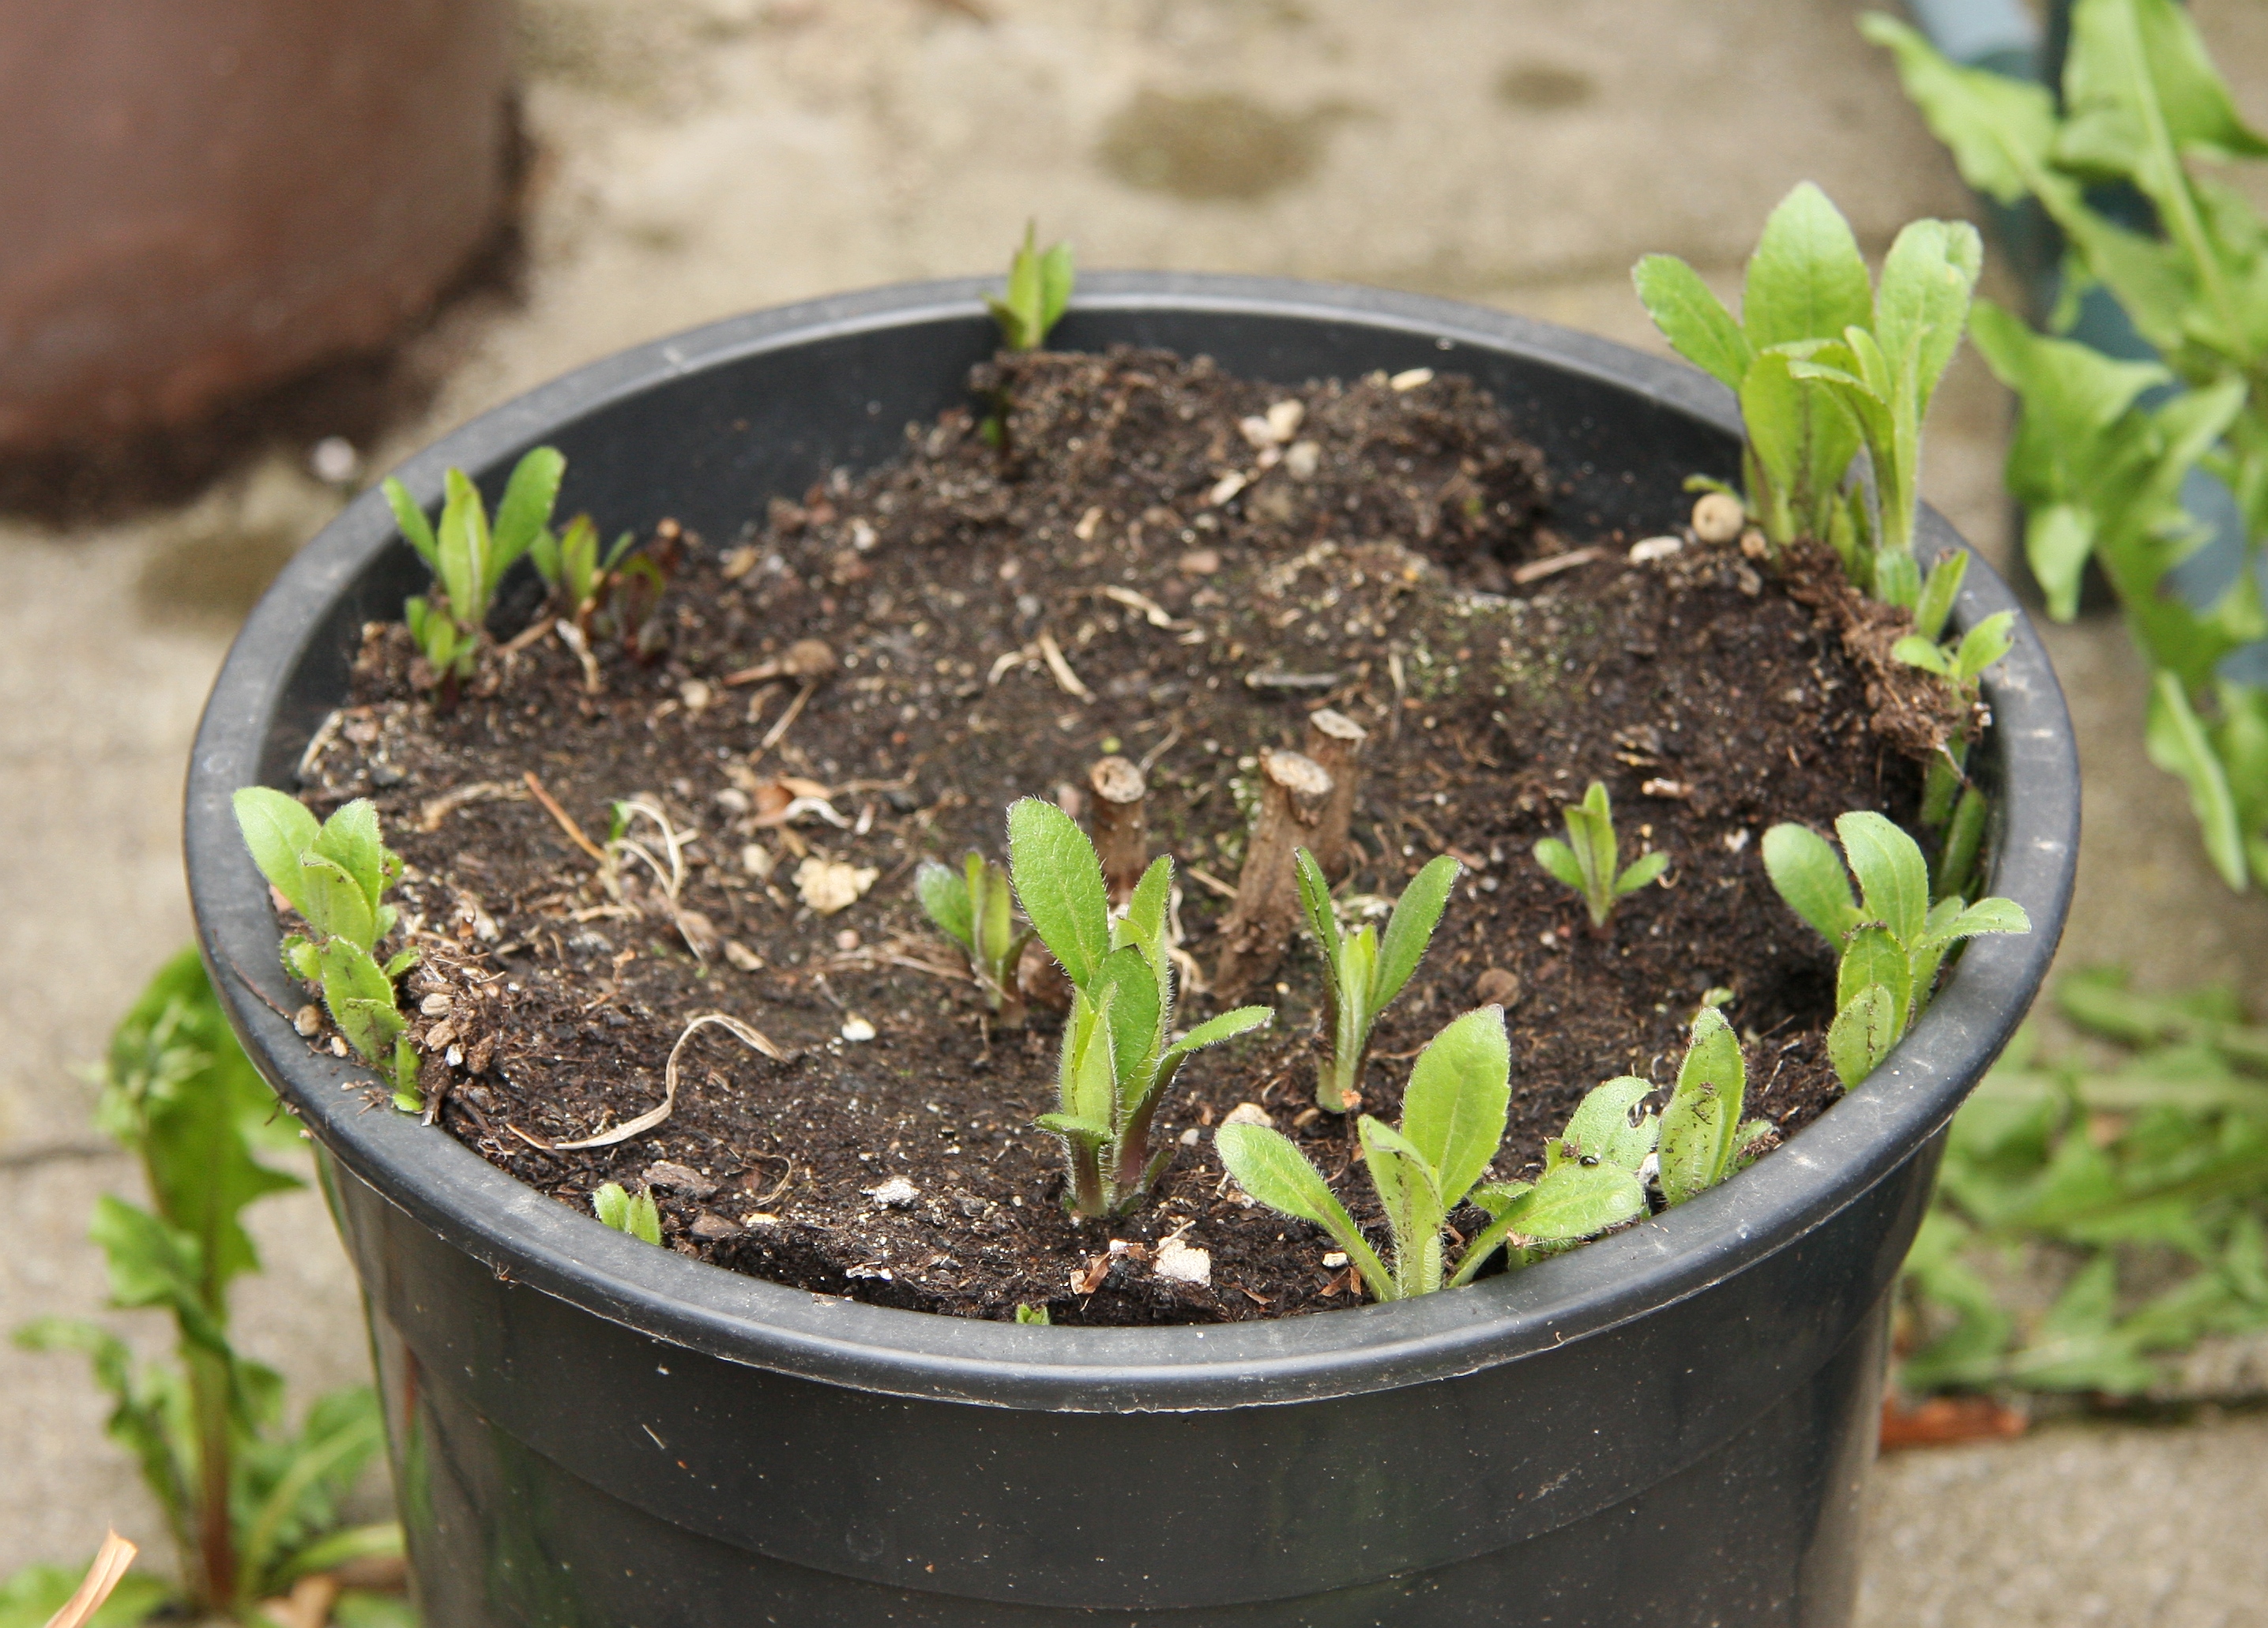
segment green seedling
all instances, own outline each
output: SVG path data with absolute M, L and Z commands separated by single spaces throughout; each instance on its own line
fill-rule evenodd
M 270 788 L 255 786 L 238 790 L 232 801 L 240 832 L 259 870 L 306 924 L 310 932 L 287 934 L 281 949 L 285 968 L 294 977 L 320 985 L 331 1020 L 365 1063 L 391 1075 L 397 1105 L 409 1111 L 420 1107 L 416 1053 L 406 1036 L 408 1020 L 399 1009 L 394 981 L 417 961 L 416 952 L 405 948 L 381 963 L 376 954 L 395 925 L 397 912 L 382 896 L 401 873 L 401 860 L 382 844 L 375 805 L 362 798 L 345 804 L 321 823 L 296 799 Z
M 294 1430 L 285 1425 L 283 1378 L 235 1348 L 229 1328 L 232 1283 L 261 1265 L 242 1214 L 253 1202 L 302 1183 L 263 1160 L 298 1145 L 299 1133 L 239 1048 L 194 948 L 165 966 L 117 1027 L 99 1072 L 96 1123 L 138 1160 L 149 1197 L 148 1208 L 107 1194 L 96 1199 L 90 1235 L 106 1256 L 112 1306 L 169 1313 L 176 1338 L 172 1358 L 143 1360 L 121 1337 L 92 1322 L 48 1317 L 18 1330 L 15 1341 L 26 1350 L 84 1352 L 112 1405 L 107 1433 L 132 1455 L 169 1529 L 182 1570 L 178 1584 L 139 1570 L 128 1574 L 97 1623 L 259 1621 L 258 1602 L 290 1593 L 297 1580 L 357 1560 L 398 1558 L 403 1548 L 398 1524 L 348 1525 L 343 1501 L 385 1440 L 372 1392 L 362 1385 L 317 1398 Z M 79 1572 L 46 1565 L 20 1571 L 0 1586 L 1 1621 L 37 1624 L 70 1596 Z M 398 1622 L 386 1596 L 350 1590 L 336 1621 Z
M 1017 977 L 1019 961 L 1034 933 L 1015 928 L 1009 875 L 1006 870 L 971 851 L 960 874 L 935 861 L 924 861 L 915 875 L 917 897 L 933 923 L 963 948 L 975 979 L 997 1020 L 1005 1028 L 1021 1028 L 1026 1019 L 1025 1003 Z
M 1546 1150 L 1553 1163 L 1537 1182 L 1481 1182 L 1502 1141 L 1509 1107 L 1509 1047 L 1500 1007 L 1487 1006 L 1458 1017 L 1436 1035 L 1412 1067 L 1398 1130 L 1366 1114 L 1358 1125 L 1366 1168 L 1384 1211 L 1392 1242 L 1392 1267 L 1381 1258 L 1326 1181 L 1291 1139 L 1265 1126 L 1232 1123 L 1217 1131 L 1216 1145 L 1225 1166 L 1249 1197 L 1279 1213 L 1319 1226 L 1341 1248 L 1377 1300 L 1396 1300 L 1469 1283 L 1498 1249 L 1511 1246 L 1523 1264 L 1529 1247 L 1587 1237 L 1648 1212 L 1637 1168 L 1652 1146 L 1626 1147 L 1605 1131 L 1606 1121 L 1619 1116 L 1626 1131 L 1631 1096 L 1616 1111 L 1600 1108 L 1598 1142 L 1616 1157 Z M 1491 1213 L 1492 1220 L 1469 1243 L 1452 1274 L 1445 1259 L 1443 1231 L 1449 1213 L 1469 1199 Z M 1584 1112 L 1606 1101 L 1594 1091 L 1569 1128 L 1580 1138 Z
M 634 543 L 633 534 L 625 530 L 601 558 L 597 527 L 587 515 L 577 515 L 563 534 L 555 537 L 548 528 L 540 531 L 527 549 L 532 562 L 563 614 L 587 632 Z
M 1162 855 L 1151 865 L 1130 896 L 1123 917 L 1113 920 L 1099 858 L 1086 835 L 1056 805 L 1027 797 L 1008 811 L 1010 871 L 1016 896 L 1041 940 L 1058 962 L 1072 987 L 1071 1009 L 1062 1036 L 1057 1109 L 1035 1122 L 1063 1142 L 1070 1170 L 1065 1206 L 1079 1219 L 1120 1214 L 1139 1202 L 1171 1156 L 1171 1147 L 1151 1150 L 1152 1128 L 1159 1105 L 1187 1056 L 1267 1025 L 1272 1010 L 1256 1006 L 1232 1009 L 1170 1042 L 1174 993 L 1167 917 L 1173 865 Z
M 660 1217 L 651 1190 L 644 1188 L 633 1197 L 618 1182 L 608 1182 L 593 1190 L 591 1197 L 594 1215 L 603 1225 L 651 1244 L 659 1245 L 661 1241 Z
M 464 472 L 452 468 L 445 475 L 446 499 L 437 530 L 398 480 L 389 476 L 383 484 L 399 528 L 435 576 L 430 593 L 408 600 L 404 617 L 437 681 L 453 695 L 453 685 L 470 676 L 497 587 L 510 566 L 535 546 L 548 527 L 565 463 L 555 448 L 537 447 L 524 456 L 512 471 L 492 530 L 478 492 Z
M 1004 348 L 1012 351 L 1037 350 L 1066 309 L 1075 285 L 1075 273 L 1071 245 L 1059 241 L 1042 252 L 1036 247 L 1036 222 L 1028 223 L 1022 245 L 1013 254 L 1005 297 L 988 294 L 985 302 L 999 329 Z
M 1932 395 L 1958 344 L 1982 258 L 1978 234 L 1965 223 L 1911 222 L 1894 241 L 1876 290 L 1847 222 L 1818 187 L 1802 182 L 1772 211 L 1747 269 L 1741 319 L 1735 320 L 1689 264 L 1668 255 L 1646 255 L 1632 272 L 1641 301 L 1674 349 L 1723 381 L 1738 396 L 1744 422 L 1745 506 L 1774 546 L 1808 538 L 1833 543 L 1859 585 L 1891 603 L 1912 607 L 1922 586 L 1911 552 L 1917 500 L 1920 426 Z M 1862 445 L 1872 466 L 1875 504 L 1870 511 L 1864 488 L 1847 477 Z
M 1294 855 L 1300 897 L 1327 969 L 1325 1025 L 1332 1049 L 1319 1066 L 1315 1101 L 1328 1112 L 1343 1115 L 1361 1106 L 1360 1086 L 1375 1019 L 1405 986 L 1425 953 L 1462 870 L 1457 861 L 1445 855 L 1428 862 L 1405 888 L 1390 915 L 1383 939 L 1367 922 L 1346 932 L 1338 926 L 1327 880 L 1310 852 L 1302 847 Z
M 1020 1325 L 1050 1326 L 1052 1320 L 1049 1308 L 1043 1304 L 1020 1303 L 1015 1309 L 1014 1321 Z
M 1742 1120 L 1747 1079 L 1745 1058 L 1737 1035 L 1719 1011 L 1705 1005 L 1693 1020 L 1690 1042 L 1670 1100 L 1660 1119 L 1657 1183 L 1667 1205 L 1675 1206 L 1713 1186 L 1751 1162 L 1773 1143 L 1777 1132 L 1766 1120 Z
M 2245 124 L 2190 11 L 2170 0 L 2082 0 L 2074 6 L 2060 88 L 1955 66 L 1911 28 L 1881 15 L 1862 19 L 1867 36 L 1893 51 L 1906 89 L 1971 185 L 2006 205 L 2031 198 L 2053 223 L 2067 253 L 2048 328 L 2065 332 L 2106 291 L 2158 360 L 2116 359 L 2080 343 L 2033 333 L 2019 315 L 1980 301 L 1970 332 L 1992 369 L 2021 400 L 2006 483 L 2025 509 L 2027 557 L 2058 620 L 2076 615 L 2084 568 L 2094 560 L 2120 600 L 2133 640 L 2155 672 L 2147 741 L 2154 762 L 2186 782 L 2209 857 L 2232 888 L 2268 880 L 2268 611 L 2261 575 L 2268 529 L 2268 287 L 2259 274 L 2268 229 L 2254 200 L 2268 137 Z
M 1854 1087 L 1876 1068 L 1926 1008 L 1943 960 L 1955 945 L 1978 935 L 2029 932 L 2029 917 L 2014 901 L 1992 896 L 1968 905 L 1957 895 L 1932 902 L 1929 873 L 1918 843 L 1878 813 L 1844 814 L 1836 822 L 1844 858 L 1817 832 L 1786 822 L 1768 829 L 1763 843 L 1764 866 L 1785 902 L 1838 950 L 1837 1013 L 1827 1038 L 1830 1060 L 1845 1087 Z M 1859 881 L 1859 900 L 1852 898 L 1850 877 Z
M 1972 719 L 1984 674 L 2006 656 L 2013 645 L 2014 614 L 2002 611 L 1983 619 L 1957 641 L 1937 642 L 1968 559 L 1966 550 L 1952 549 L 1933 567 L 1915 615 L 1917 631 L 1900 639 L 1892 649 L 1894 658 L 1940 676 L 1962 706 L 1962 716 L 1940 755 L 1930 762 L 1919 817 L 1929 830 L 1947 828 L 1933 881 L 1933 897 L 1962 894 L 1975 865 L 1989 806 L 1983 790 L 1966 780 L 1965 767 L 1973 740 Z
M 1608 792 L 1602 782 L 1593 781 L 1581 803 L 1563 809 L 1569 840 L 1545 837 L 1533 850 L 1536 861 L 1546 872 L 1584 898 L 1594 930 L 1603 929 L 1620 899 L 1658 880 L 1668 867 L 1668 855 L 1660 851 L 1645 853 L 1630 866 L 1617 872 L 1618 847 Z

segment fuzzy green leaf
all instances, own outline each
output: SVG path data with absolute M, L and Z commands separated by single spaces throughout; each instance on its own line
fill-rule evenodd
M 368 951 L 376 941 L 376 916 L 371 900 L 347 870 L 336 862 L 311 851 L 301 856 L 301 913 L 320 935 L 345 940 Z
M 1982 244 L 1977 230 L 1968 223 L 1917 219 L 1902 228 L 1885 260 L 1874 307 L 1874 333 L 1886 356 L 1908 359 L 1911 413 L 1918 419 L 1925 413 L 1938 383 L 1958 347 L 1965 328 L 1973 290 L 1982 266 Z
M 974 955 L 976 949 L 969 884 L 949 867 L 932 860 L 924 860 L 917 870 L 914 885 L 917 899 L 932 923 Z
M 483 599 L 490 595 L 511 564 L 530 549 L 549 527 L 565 465 L 564 457 L 553 446 L 539 446 L 526 453 L 515 466 L 497 510 L 483 585 Z
M 1439 1031 L 1416 1060 L 1404 1096 L 1401 1131 L 1436 1173 L 1445 1208 L 1454 1207 L 1484 1173 L 1501 1145 L 1508 1114 L 1510 1053 L 1501 1007 L 1489 1006 L 1462 1015 Z
M 1871 327 L 1875 307 L 1867 269 L 1847 221 L 1816 185 L 1800 182 L 1771 212 L 1746 271 L 1742 317 L 1748 341 L 1756 351 L 1787 342 L 1837 337 L 1848 326 Z
M 1991 934 L 2027 934 L 2032 930 L 2028 915 L 2014 901 L 1990 896 L 1963 909 L 1943 926 L 1933 926 L 1926 937 L 1931 945 L 1942 945 L 1966 939 Z
M 1288 1138 L 1267 1127 L 1249 1124 L 1225 1124 L 1216 1132 L 1215 1145 L 1224 1165 L 1243 1191 L 1257 1202 L 1283 1214 L 1318 1225 L 1346 1252 L 1378 1299 L 1396 1298 L 1395 1284 L 1345 1209 L 1318 1173 Z
M 1656 326 L 1676 351 L 1737 393 L 1754 355 L 1754 349 L 1740 325 L 1690 265 L 1673 256 L 1651 254 L 1638 262 L 1631 275 L 1639 298 Z
M 1622 1076 L 1602 1083 L 1587 1093 L 1556 1141 L 1562 1158 L 1579 1162 L 1586 1159 L 1603 1160 L 1635 1172 L 1649 1153 L 1654 1152 L 1659 1129 L 1657 1117 L 1649 1111 L 1633 1126 L 1630 1117 L 1631 1109 L 1654 1089 L 1651 1081 L 1636 1076 Z
M 1509 1211 L 1512 1232 L 1533 1240 L 1584 1239 L 1648 1213 L 1644 1190 L 1632 1172 L 1608 1160 L 1591 1167 L 1571 1160 L 1546 1175 Z
M 1109 954 L 1098 970 L 1093 986 L 1095 998 L 1104 1005 L 1110 1029 L 1112 1055 L 1119 1084 L 1122 1115 L 1134 1105 L 1125 1094 L 1147 1083 L 1142 1069 L 1160 1050 L 1160 1010 L 1158 979 L 1139 949 L 1130 945 Z
M 1668 867 L 1668 854 L 1663 851 L 1654 851 L 1644 854 L 1623 871 L 1614 882 L 1614 891 L 1617 896 L 1627 895 L 1658 880 Z
M 1954 660 L 1955 678 L 1964 686 L 1973 683 L 2007 654 L 2014 644 L 2014 614 L 2001 611 L 1983 619 L 1963 637 Z
M 1444 854 L 1428 862 L 1407 884 L 1389 916 L 1372 976 L 1367 1005 L 1373 1013 L 1384 1007 L 1405 986 L 1424 955 L 1462 870 L 1458 861 Z
M 1010 863 L 1016 895 L 1028 919 L 1074 985 L 1085 989 L 1112 947 L 1108 895 L 1099 860 L 1089 839 L 1060 807 L 1035 798 L 1020 799 L 1008 811 Z
M 382 483 L 383 491 L 401 534 L 437 577 L 439 571 L 438 552 L 433 529 L 426 516 L 397 477 L 387 476 Z
M 318 952 L 325 1005 L 340 1030 L 364 1061 L 374 1066 L 390 1059 L 395 1038 L 407 1025 L 397 1008 L 393 983 L 369 953 L 353 941 L 341 936 L 320 947 Z
M 1766 871 L 1784 902 L 1832 945 L 1840 947 L 1844 937 L 1860 918 L 1843 863 L 1832 846 L 1815 832 L 1794 823 L 1782 823 L 1767 829 L 1761 849 Z
M 1830 1061 L 1845 1088 L 1855 1088 L 1886 1058 L 1899 1035 L 1896 1001 L 1889 989 L 1875 984 L 1864 987 L 1842 1005 L 1830 1029 L 1827 1046 Z
M 1587 881 L 1580 861 L 1570 845 L 1558 838 L 1548 836 L 1538 841 L 1533 850 L 1534 857 L 1541 866 L 1556 880 L 1580 894 L 1587 894 Z
M 241 834 L 256 866 L 272 886 L 303 916 L 306 885 L 300 864 L 301 856 L 311 850 L 321 829 L 315 815 L 295 799 L 267 786 L 248 786 L 233 793 L 232 805 Z
M 1167 1049 L 1161 1062 L 1176 1062 L 1185 1056 L 1270 1025 L 1275 1013 L 1271 1008 L 1256 1006 L 1247 1006 L 1221 1013 L 1197 1026 Z
M 438 577 L 447 594 L 451 616 L 469 635 L 476 636 L 486 609 L 486 564 L 490 545 L 486 516 L 477 490 L 463 471 L 453 468 L 445 471 L 446 498 L 437 536 L 438 556 Z
M 1913 971 L 1913 947 L 1898 943 L 1884 927 L 1868 924 L 1850 933 L 1838 964 L 1837 998 L 1838 1008 L 1846 1006 L 1869 986 L 1881 986 L 1893 997 L 1892 1018 L 1896 1034 L 1902 1035 L 1910 1022 L 1913 1000 L 1917 993 Z
M 313 852 L 337 863 L 355 882 L 375 916 L 388 881 L 389 855 L 382 843 L 376 807 L 367 799 L 356 799 L 342 806 L 324 822 L 311 847 Z
M 1940 638 L 1962 583 L 1970 556 L 1965 548 L 1953 547 L 1941 553 L 1933 564 L 1912 610 L 1916 634 L 1926 643 Z
M 1930 902 L 1926 863 L 1916 842 L 1889 820 L 1870 811 L 1857 811 L 1839 816 L 1836 823 L 1852 874 L 1857 878 L 1867 914 L 1883 924 L 1901 946 L 1911 947 L 1920 939 Z
M 1674 1206 L 1715 1185 L 1727 1174 L 1738 1142 L 1737 1132 L 1746 1086 L 1746 1064 L 1738 1037 L 1719 1012 L 1705 1006 L 1694 1020 L 1691 1041 L 1668 1106 L 1663 1110 L 1660 1136 L 1660 1182 L 1666 1203 Z

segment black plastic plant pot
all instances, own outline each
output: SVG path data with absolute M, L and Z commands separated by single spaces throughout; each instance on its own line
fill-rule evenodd
M 2029 625 L 1985 691 L 1995 722 L 1977 760 L 1999 793 L 1992 885 L 2030 912 L 2032 934 L 1975 941 L 1919 1025 L 1867 1083 L 1760 1165 L 1670 1213 L 1528 1270 L 1418 1300 L 1273 1322 L 1132 1330 L 1027 1327 L 879 1308 L 738 1276 L 616 1234 L 517 1182 L 437 1129 L 368 1104 L 370 1076 L 295 1035 L 268 894 L 235 832 L 229 794 L 254 781 L 289 787 L 309 734 L 341 698 L 363 623 L 396 616 L 422 573 L 372 491 L 307 546 L 254 611 L 217 681 L 187 786 L 188 867 L 202 947 L 250 1054 L 324 1147 L 336 1214 L 364 1286 L 420 1606 L 434 1628 L 1071 1624 L 1296 1625 L 1845 1624 L 1852 1610 L 1861 1487 L 1873 1454 L 1891 1285 L 1927 1201 L 1944 1125 L 2034 999 L 2065 920 L 2080 820 L 2075 751 L 2060 692 Z M 960 403 L 994 335 L 973 280 L 891 289 L 734 319 L 597 363 L 490 413 L 412 460 L 400 473 L 421 502 L 438 502 L 446 465 L 470 470 L 493 501 L 518 455 L 545 442 L 568 455 L 562 512 L 588 510 L 611 529 L 674 518 L 719 537 L 835 466 L 871 467 L 901 448 L 903 425 Z M 1473 375 L 1570 482 L 1562 528 L 1646 536 L 1682 519 L 1683 475 L 1737 468 L 1731 400 L 1693 371 L 1510 315 L 1423 298 L 1282 281 L 1169 275 L 1094 275 L 1053 340 L 1064 349 L 1160 345 L 1281 382 L 1427 366 Z M 1957 622 L 2017 606 L 1981 562 L 1969 569 Z M 1924 554 L 1961 544 L 1930 514 Z

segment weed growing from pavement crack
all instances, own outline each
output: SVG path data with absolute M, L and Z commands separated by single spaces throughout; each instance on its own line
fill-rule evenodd
M 1762 852 L 1768 873 L 1785 902 L 1838 950 L 1837 1013 L 1828 1036 L 1829 1058 L 1845 1087 L 1854 1087 L 1877 1067 L 1927 1005 L 1940 966 L 1955 943 L 1980 935 L 2029 932 L 2025 910 L 2007 898 L 1990 897 L 1968 905 L 1957 895 L 1932 902 L 1929 872 L 1918 843 L 1880 814 L 1862 811 L 1843 814 L 1836 822 L 1844 858 L 1818 833 L 1792 822 L 1775 825 L 1764 836 Z M 1853 899 L 1844 858 L 1859 884 L 1859 899 Z
M 1593 781 L 1581 802 L 1562 810 L 1569 840 L 1547 837 L 1535 843 L 1533 855 L 1545 871 L 1583 897 L 1594 929 L 1603 929 L 1619 899 L 1658 880 L 1668 868 L 1668 856 L 1660 851 L 1646 853 L 1630 866 L 1617 872 L 1618 847 L 1609 795 L 1602 782 Z
M 1338 926 L 1327 880 L 1311 853 L 1302 847 L 1294 855 L 1301 900 L 1327 969 L 1325 1023 L 1331 1051 L 1319 1067 L 1315 1101 L 1328 1112 L 1344 1114 L 1361 1105 L 1360 1082 L 1375 1019 L 1407 983 L 1425 951 L 1461 872 L 1459 862 L 1447 856 L 1437 857 L 1417 873 L 1396 902 L 1382 938 L 1366 923 L 1347 931 Z
M 399 1009 L 393 981 L 416 961 L 416 952 L 406 948 L 381 963 L 376 953 L 395 924 L 397 912 L 382 896 L 401 873 L 401 860 L 382 844 L 376 807 L 364 798 L 350 801 L 320 823 L 298 800 L 270 787 L 239 789 L 232 801 L 240 832 L 257 867 L 311 932 L 287 935 L 281 948 L 284 967 L 294 977 L 320 985 L 326 1007 L 342 1034 L 364 1062 L 391 1074 L 396 1104 L 409 1111 L 420 1106 L 416 1055 L 407 1036 L 408 1020 Z
M 1140 1200 L 1170 1158 L 1171 1147 L 1150 1150 L 1151 1129 L 1159 1104 L 1187 1056 L 1268 1024 L 1272 1010 L 1254 1005 L 1220 1014 L 1169 1043 L 1174 991 L 1167 922 L 1173 864 L 1162 855 L 1150 866 L 1129 899 L 1123 917 L 1113 920 L 1098 855 L 1085 833 L 1056 805 L 1027 797 L 1008 810 L 1010 869 L 1014 892 L 1034 929 L 1073 986 L 1071 1009 L 1063 1032 L 1057 1110 L 1035 1122 L 1058 1138 L 1066 1150 L 1070 1177 L 1065 1206 L 1078 1218 L 1123 1213 Z

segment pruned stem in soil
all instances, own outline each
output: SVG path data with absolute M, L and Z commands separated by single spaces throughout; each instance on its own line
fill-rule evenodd
M 1296 849 L 1311 846 L 1329 809 L 1336 783 L 1328 770 L 1306 755 L 1285 750 L 1263 750 L 1260 762 L 1261 804 L 1239 880 L 1236 899 L 1220 929 L 1224 941 L 1213 981 L 1219 1000 L 1231 1004 L 1272 971 L 1302 917 L 1294 858 Z
M 1123 903 L 1149 866 L 1145 805 L 1146 781 L 1140 769 L 1124 756 L 1111 755 L 1096 762 L 1087 776 L 1094 796 L 1092 833 L 1112 904 Z
M 1309 714 L 1304 753 L 1332 777 L 1333 785 L 1329 801 L 1307 845 L 1329 880 L 1335 884 L 1344 880 L 1351 867 L 1350 836 L 1351 820 L 1359 785 L 1359 757 L 1368 733 L 1345 715 L 1328 708 Z

